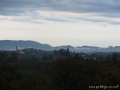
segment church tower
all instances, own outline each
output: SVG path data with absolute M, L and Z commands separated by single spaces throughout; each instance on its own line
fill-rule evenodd
M 17 44 L 16 46 L 16 52 L 18 52 L 19 51 L 17 47 Z

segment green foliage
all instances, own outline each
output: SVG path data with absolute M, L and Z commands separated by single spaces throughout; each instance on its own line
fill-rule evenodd
M 75 59 L 79 59 L 80 58 L 78 53 L 75 54 Z
M 17 61 L 18 59 L 17 53 L 16 52 L 12 52 L 11 55 L 11 59 L 13 60 L 11 60 L 13 63 Z
M 119 53 L 116 53 L 116 52 L 112 54 L 112 63 L 118 66 L 120 66 L 120 58 Z
M 1 60 L 7 57 L 7 52 L 0 52 L 0 60 Z
M 59 54 L 63 56 L 70 56 L 70 52 L 68 47 L 67 50 L 63 49 L 58 50 L 54 50 L 54 54 Z
M 118 85 L 120 82 L 120 67 L 119 67 L 111 62 L 107 60 L 99 61 L 92 61 L 80 60 L 73 57 L 68 57 L 66 58 L 60 58 L 54 61 L 52 60 L 45 60 L 35 59 L 23 60 L 19 60 L 13 63 L 12 63 L 8 60 L 5 61 L 0 63 L 0 90 L 89 90 L 89 86 L 94 85 Z
M 111 59 L 109 54 L 107 57 L 107 60 L 110 60 Z

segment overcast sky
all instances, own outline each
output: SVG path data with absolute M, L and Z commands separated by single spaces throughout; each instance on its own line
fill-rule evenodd
M 120 46 L 120 0 L 0 0 L 0 40 L 33 40 L 41 43 L 45 43 L 49 44 L 53 46 L 67 45 L 78 46 L 88 45 L 93 46 L 99 46 L 103 47 L 110 46 Z

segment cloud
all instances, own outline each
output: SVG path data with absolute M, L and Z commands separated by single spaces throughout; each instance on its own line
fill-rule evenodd
M 34 21 L 32 22 L 39 21 L 36 19 L 52 21 L 57 22 L 69 22 L 81 20 L 85 21 L 98 22 L 107 22 L 107 23 L 119 25 L 120 22 L 112 19 L 116 18 L 120 18 L 120 11 L 119 13 L 120 7 L 120 1 L 118 0 L 0 0 L 0 15 L 5 16 L 23 16 L 24 21 L 28 20 L 28 21 Z M 77 16 L 70 16 L 73 18 L 69 18 L 69 16 L 64 16 L 66 15 L 60 16 L 57 15 L 58 12 L 71 13 L 75 13 L 80 14 Z M 97 17 L 98 17 L 98 19 L 89 17 L 88 16 L 82 17 L 84 16 L 80 16 L 81 14 L 85 14 L 87 13 L 88 15 L 94 13 L 94 16 Z M 24 18 L 24 16 L 30 16 L 31 18 Z M 54 12 L 53 15 L 50 15 L 52 14 L 48 11 Z M 44 13 L 42 11 L 49 12 L 46 14 Z M 41 14 L 36 11 L 41 11 Z M 103 17 L 104 18 L 99 18 L 99 17 Z M 42 13 L 43 13 L 43 15 L 41 15 Z M 48 17 L 47 15 L 48 13 Z M 29 20 L 27 19 L 31 19 Z
M 98 0 L 100 1 L 96 0 L 19 0 L 21 1 L 15 0 L 1 0 L 0 3 L 1 10 L 4 12 L 4 10 L 7 11 L 15 11 L 15 13 L 18 9 L 18 12 L 22 12 L 23 11 L 28 10 L 28 11 L 32 9 L 33 11 L 34 9 L 41 10 L 49 10 L 58 11 L 73 12 L 82 13 L 86 12 L 89 13 L 87 12 L 91 13 L 94 12 L 99 13 L 97 12 L 101 13 L 110 12 L 115 12 L 117 13 L 119 11 L 120 7 L 120 1 L 114 0 Z

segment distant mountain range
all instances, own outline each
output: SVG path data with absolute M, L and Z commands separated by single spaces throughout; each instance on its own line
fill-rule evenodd
M 65 46 L 61 46 L 53 47 L 51 45 L 47 44 L 42 44 L 38 42 L 34 41 L 29 41 L 31 40 L 26 41 L 22 40 L 0 40 L 0 50 L 15 50 L 16 49 L 16 45 L 19 49 L 30 48 L 34 48 L 44 50 L 50 51 L 51 50 L 68 49 L 67 48 L 71 49 L 70 50 L 70 51 L 83 52 L 120 52 L 120 46 L 116 46 L 114 47 L 110 46 L 106 48 L 103 48 L 95 46 L 83 46 L 79 47 L 81 46 L 75 47 L 69 45 Z

